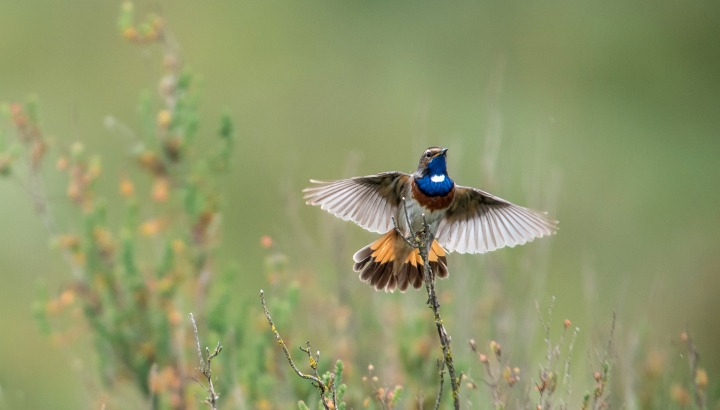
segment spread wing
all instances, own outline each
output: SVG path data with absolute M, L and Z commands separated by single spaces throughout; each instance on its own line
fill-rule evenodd
M 411 180 L 411 175 L 399 172 L 388 172 L 379 174 L 336 181 L 321 181 L 311 180 L 312 183 L 319 184 L 302 190 L 306 193 L 304 197 L 309 205 L 319 205 L 325 210 L 344 220 L 351 220 L 369 231 L 384 233 L 393 228 L 391 217 L 394 216 Z
M 557 230 L 557 221 L 548 218 L 545 214 L 521 207 L 477 189 L 467 187 L 457 186 L 454 201 L 446 213 L 438 228 L 436 237 L 441 246 L 451 252 L 455 251 L 461 253 L 484 253 L 506 246 L 514 247 L 544 236 L 554 234 Z

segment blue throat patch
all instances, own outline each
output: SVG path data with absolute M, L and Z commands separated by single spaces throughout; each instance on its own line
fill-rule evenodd
M 446 162 L 446 158 L 443 154 L 432 159 L 428 164 L 428 173 L 423 177 L 416 180 L 418 187 L 422 193 L 430 197 L 443 196 L 447 195 L 452 190 L 454 183 L 447 174 Z

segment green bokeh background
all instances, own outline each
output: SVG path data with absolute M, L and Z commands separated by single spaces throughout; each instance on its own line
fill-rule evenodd
M 529 296 L 543 300 L 556 296 L 558 317 L 570 317 L 581 327 L 593 318 L 608 318 L 615 309 L 622 327 L 648 326 L 659 339 L 675 338 L 688 322 L 711 378 L 720 374 L 720 139 L 720 3 L 701 0 L 644 2 L 551 2 L 271 1 L 165 1 L 136 4 L 139 10 L 161 11 L 181 46 L 187 64 L 204 77 L 203 131 L 212 132 L 223 109 L 228 109 L 236 120 L 239 142 L 233 173 L 227 180 L 223 254 L 237 257 L 247 275 L 238 279 L 237 298 L 251 298 L 263 284 L 260 235 L 282 238 L 287 230 L 286 191 L 299 195 L 309 178 L 332 179 L 346 176 L 348 161 L 359 175 L 391 170 L 412 171 L 423 148 L 433 145 L 449 146 L 450 170 L 457 183 L 481 187 L 515 202 L 541 208 L 551 202 L 562 229 L 551 241 L 544 293 Z M 139 90 L 157 87 L 146 58 L 118 34 L 115 25 L 120 3 L 109 1 L 0 1 L 0 101 L 19 101 L 34 92 L 40 99 L 44 129 L 66 144 L 78 138 L 90 149 L 103 154 L 105 175 L 121 173 L 128 151 L 126 141 L 102 126 L 106 115 L 137 127 L 136 107 Z M 30 308 L 38 278 L 57 285 L 70 276 L 60 257 L 48 248 L 48 238 L 22 189 L 10 180 L 0 182 L 0 403 L 22 403 L 21 408 L 76 408 L 83 401 L 71 363 L 35 329 Z M 481 186 L 487 135 L 499 124 L 501 137 L 492 187 Z M 301 206 L 299 213 L 311 236 L 318 236 L 319 210 Z M 344 258 L 350 262 L 351 252 L 374 237 L 358 233 Z M 107 196 L 117 197 L 115 181 L 108 177 Z M 61 203 L 65 188 L 58 184 L 55 201 Z M 526 282 L 532 279 L 515 275 L 510 281 Z M 347 222 L 342 229 L 360 231 Z M 357 292 L 370 290 L 358 282 Z

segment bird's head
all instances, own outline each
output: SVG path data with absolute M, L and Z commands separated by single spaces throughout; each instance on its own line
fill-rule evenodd
M 416 173 L 420 176 L 435 175 L 447 175 L 446 156 L 447 148 L 435 147 L 430 147 L 424 151 L 420 159 Z

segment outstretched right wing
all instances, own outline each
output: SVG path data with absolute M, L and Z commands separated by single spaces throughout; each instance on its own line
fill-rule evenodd
M 392 218 L 395 214 L 411 180 L 412 176 L 399 172 L 388 172 L 380 174 L 335 181 L 322 181 L 310 180 L 317 185 L 302 190 L 306 193 L 304 197 L 309 205 L 318 205 L 325 210 L 344 220 L 351 220 L 365 229 L 374 232 L 386 233 L 393 228 Z
M 480 190 L 468 187 L 457 186 L 454 201 L 447 211 L 438 229 L 436 237 L 441 246 L 450 252 L 469 253 L 485 253 L 506 246 L 512 247 L 524 244 L 534 239 L 553 234 L 557 231 L 557 222 L 544 214 L 519 206 Z

